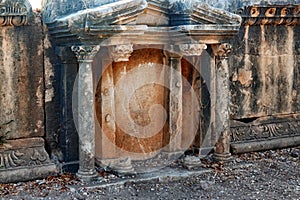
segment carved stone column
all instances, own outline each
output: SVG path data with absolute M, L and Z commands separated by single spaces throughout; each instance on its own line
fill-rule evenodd
M 195 93 L 189 94 L 187 94 L 183 93 L 183 100 L 186 101 L 188 100 L 188 103 L 191 108 L 192 109 L 188 112 L 194 113 L 192 115 L 192 119 L 188 120 L 188 124 L 183 124 L 183 127 L 187 127 L 187 125 L 189 129 L 188 131 L 183 128 L 183 134 L 182 142 L 185 149 L 189 148 L 191 144 L 192 140 L 194 140 L 196 131 L 191 127 L 198 127 L 199 131 L 198 133 L 199 135 L 199 145 L 201 150 L 202 139 L 201 124 L 203 123 L 200 118 L 200 121 L 196 121 L 199 119 L 195 116 L 197 116 L 201 110 L 200 109 L 199 105 L 198 98 L 201 100 L 201 88 L 199 91 L 195 91 Z M 187 60 L 192 63 L 196 69 L 194 69 L 193 76 L 193 81 L 195 78 L 195 74 L 200 71 L 200 66 L 199 62 L 197 65 L 197 62 L 202 54 L 203 50 L 207 49 L 207 45 L 203 44 L 180 44 L 179 47 L 181 53 L 184 57 Z M 188 169 L 191 169 L 199 167 L 202 165 L 200 158 L 195 156 L 186 156 L 183 161 L 183 165 Z M 184 131 L 189 132 L 191 133 L 184 133 Z M 183 104 L 183 106 L 183 111 L 185 108 Z M 185 135 L 187 134 L 194 134 L 192 135 Z M 200 95 L 197 97 L 194 95 Z M 190 94 L 190 98 L 187 97 L 189 96 Z M 185 96 L 186 94 L 187 96 L 186 98 Z M 182 123 L 186 123 L 186 120 L 185 122 Z M 199 124 L 199 126 L 196 125 Z M 183 115 L 185 114 L 184 112 Z
M 194 113 L 191 115 L 194 117 L 182 123 L 184 123 L 188 122 L 187 124 L 183 124 L 183 144 L 184 142 L 187 149 L 190 146 L 186 146 L 191 144 L 191 135 L 189 135 L 188 141 L 185 135 L 189 134 L 195 134 L 197 130 L 194 130 L 192 127 L 198 128 L 199 140 L 199 145 L 201 148 L 202 142 L 202 132 L 201 127 L 203 124 L 203 118 L 201 118 L 199 112 L 201 112 L 200 103 L 201 105 L 201 99 L 202 93 L 200 85 L 199 86 L 199 90 L 195 90 L 195 88 L 191 88 L 193 92 L 188 92 L 190 93 L 183 92 L 183 101 L 185 102 L 189 102 L 183 105 L 183 110 L 184 110 L 185 110 L 185 105 L 189 106 L 192 109 L 188 112 L 190 113 Z M 200 57 L 205 49 L 207 49 L 207 45 L 205 44 L 180 44 L 179 47 L 181 53 L 184 57 L 184 59 L 185 59 L 192 64 L 194 69 L 193 70 L 192 80 L 195 81 L 200 73 L 201 70 Z M 196 83 L 193 83 L 189 86 L 193 87 L 192 85 Z M 188 127 L 188 130 L 185 130 L 185 127 Z M 184 116 L 186 114 L 185 111 L 183 113 Z M 193 135 L 193 139 L 196 137 Z M 187 142 L 190 144 L 186 144 Z M 189 132 L 191 133 L 186 133 Z
M 224 43 L 225 44 L 215 45 L 212 46 L 213 52 L 215 56 L 215 68 L 216 66 L 215 73 L 216 98 L 215 107 L 215 129 L 218 139 L 214 156 L 216 160 L 227 160 L 231 157 L 230 148 L 230 120 L 229 116 L 230 102 L 229 74 L 228 60 L 228 56 L 232 48 L 230 44 Z
M 111 64 L 104 74 L 106 77 L 105 81 L 102 81 L 101 85 L 112 90 L 108 93 L 104 96 L 103 96 L 102 100 L 103 106 L 102 104 L 103 109 L 102 109 L 104 116 L 102 116 L 104 120 L 103 121 L 103 127 L 102 125 L 103 133 L 105 130 L 105 134 L 109 134 L 110 139 L 116 139 L 116 123 L 122 121 L 119 115 L 115 115 L 115 105 L 122 105 L 124 98 L 115 98 L 114 92 L 114 80 L 113 67 Z M 110 59 L 116 63 L 119 62 L 125 62 L 129 61 L 129 59 L 133 51 L 133 44 L 122 44 L 118 45 L 110 46 L 109 49 Z M 109 167 L 114 171 L 121 174 L 131 173 L 135 172 L 133 167 L 131 158 L 127 157 L 118 157 L 117 159 L 103 160 L 104 163 L 107 162 L 109 163 Z M 108 157 L 114 154 L 117 155 L 121 153 L 116 149 L 117 147 L 115 143 L 113 146 L 114 149 L 110 148 L 110 151 Z M 129 110 L 117 110 L 117 112 L 129 113 Z M 118 95 L 123 94 L 121 93 L 125 91 L 118 91 Z M 107 147 L 106 152 L 109 150 Z M 106 144 L 105 147 L 109 145 Z M 113 142 L 117 142 L 116 140 Z
M 95 136 L 94 97 L 93 79 L 92 66 L 92 62 L 94 57 L 100 49 L 100 46 L 72 46 L 71 49 L 75 54 L 77 58 L 79 63 L 78 82 L 78 123 L 79 145 L 79 169 L 77 175 L 79 178 L 85 181 L 90 181 L 97 177 L 97 173 L 95 169 Z
M 169 73 L 165 73 L 168 75 L 168 84 L 170 92 L 169 95 L 169 130 L 168 135 L 165 142 L 168 142 L 169 146 L 168 151 L 174 153 L 182 151 L 181 147 L 182 129 L 182 87 L 181 64 L 181 60 L 182 56 L 168 51 L 164 52 L 166 59 L 166 65 L 170 67 Z

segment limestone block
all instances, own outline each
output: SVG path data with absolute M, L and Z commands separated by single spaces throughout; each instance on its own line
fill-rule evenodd
M 0 106 L 0 125 L 5 134 L 7 132 L 7 139 L 35 137 L 44 135 L 44 109 L 43 111 L 44 99 L 43 64 L 43 34 L 40 17 L 36 17 L 35 20 L 31 26 L 14 27 L 10 26 L 1 27 L 0 32 Z

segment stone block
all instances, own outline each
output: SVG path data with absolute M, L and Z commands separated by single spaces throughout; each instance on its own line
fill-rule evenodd
M 35 20 L 31 26 L 14 27 L 10 26 L 1 27 L 0 34 L 0 43 L 1 47 L 0 52 L 2 58 L 0 62 L 0 126 L 2 125 L 3 130 L 7 135 L 7 139 L 12 139 L 44 136 L 44 96 L 43 67 L 43 32 L 40 18 L 36 16 Z
M 57 167 L 50 160 L 48 154 L 45 150 L 44 145 L 44 139 L 36 137 L 38 138 L 9 140 L 4 144 L 0 147 L 0 183 L 13 182 L 24 181 L 31 180 L 39 178 L 44 178 L 50 175 L 57 175 L 58 171 Z

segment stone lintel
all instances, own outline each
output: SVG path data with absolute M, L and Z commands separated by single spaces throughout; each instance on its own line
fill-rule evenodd
M 299 138 L 300 134 L 300 113 L 297 113 L 289 115 L 277 115 L 261 117 L 258 118 L 252 122 L 246 123 L 242 122 L 242 120 L 231 120 L 231 146 L 237 146 L 236 152 L 245 151 L 251 151 L 252 147 L 257 146 L 264 143 L 273 144 L 273 146 L 265 147 L 263 149 L 267 149 L 271 147 L 278 148 L 288 147 L 287 145 L 296 144 L 293 142 L 291 143 L 283 142 L 289 138 Z M 249 147 L 243 146 L 243 144 L 249 144 Z M 298 143 L 300 142 L 298 139 Z M 281 141 L 281 143 L 278 142 Z
M 296 136 L 292 136 L 281 138 L 275 138 L 267 140 L 250 141 L 248 142 L 246 141 L 242 143 L 235 143 L 231 144 L 232 153 L 243 153 L 256 151 L 260 151 L 274 149 L 286 148 L 291 147 L 295 147 L 300 145 L 300 136 L 294 135 Z
M 95 44 L 100 43 L 107 38 L 120 34 L 125 38 L 129 38 L 130 43 L 137 41 L 141 43 L 148 42 L 147 38 L 153 36 L 160 39 L 160 44 L 173 44 L 177 40 L 177 36 L 172 37 L 169 33 L 176 32 L 181 33 L 187 36 L 197 37 L 197 41 L 202 38 L 206 40 L 210 37 L 217 37 L 218 42 L 223 37 L 231 37 L 237 34 L 241 23 L 241 16 L 216 8 L 214 8 L 200 1 L 174 1 L 164 0 L 160 1 L 138 0 L 127 0 L 113 3 L 108 3 L 94 8 L 84 9 L 79 12 L 75 12 L 66 16 L 59 16 L 54 20 L 47 22 L 49 33 L 61 44 L 87 43 L 87 41 Z M 154 26 L 155 22 L 151 21 L 152 15 L 147 16 L 149 10 L 155 11 L 157 22 L 162 15 L 163 20 L 171 22 L 165 26 Z M 160 36 L 163 32 L 167 33 L 164 39 Z M 168 39 L 166 43 L 165 39 Z

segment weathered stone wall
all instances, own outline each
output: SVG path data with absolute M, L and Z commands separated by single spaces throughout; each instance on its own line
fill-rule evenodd
M 50 160 L 48 154 L 45 149 L 45 119 L 44 100 L 45 96 L 44 77 L 44 37 L 42 21 L 38 13 L 30 13 L 28 22 L 15 26 L 13 26 L 18 24 L 3 24 L 0 28 L 0 83 L 0 127 L 1 135 L 4 134 L 6 138 L 5 143 L 0 145 L 0 182 L 10 182 L 23 181 L 43 177 L 57 173 L 56 166 Z M 8 18 L 13 15 L 17 15 L 19 13 L 11 13 L 4 17 Z
M 300 48 L 299 7 L 290 5 L 291 6 L 280 6 L 256 7 L 251 11 L 257 11 L 258 15 L 250 17 L 244 14 L 244 25 L 241 27 L 239 35 L 232 41 L 234 47 L 233 54 L 230 59 L 231 73 L 231 123 L 232 135 L 231 139 L 233 152 L 242 152 L 285 147 L 299 145 L 300 143 L 300 122 L 299 118 L 300 104 L 300 96 L 298 88 L 300 87 L 299 70 L 300 72 Z M 289 10 L 285 16 L 285 10 Z M 272 18 L 266 16 L 271 14 Z
M 45 118 L 46 128 L 45 126 L 47 147 L 52 159 L 61 162 L 69 162 L 78 161 L 78 136 L 73 117 L 72 104 L 72 95 L 75 79 L 77 75 L 78 66 L 76 58 L 70 48 L 58 48 L 54 42 L 47 36 L 47 28 L 45 27 L 46 34 L 44 42 L 44 48 L 45 52 L 44 63 L 45 73 L 44 71 L 45 81 L 45 110 L 46 114 Z M 62 170 L 73 171 L 72 167 L 70 168 L 66 169 Z
M 2 127 L 1 131 L 8 132 L 7 139 L 13 139 L 35 137 L 40 137 L 44 136 L 44 101 L 43 60 L 43 32 L 41 19 L 37 16 L 30 26 L 20 26 L 22 27 L 6 26 L 0 28 L 0 43 L 1 47 L 0 52 L 0 106 L 0 124 Z
M 300 61 L 299 50 L 300 31 L 299 26 L 243 26 L 240 30 L 238 38 L 233 40 L 234 44 L 233 54 L 231 57 L 231 65 L 232 75 L 231 79 L 232 87 L 232 95 L 231 118 L 238 119 L 255 117 L 259 117 L 277 114 L 288 114 L 295 113 L 300 111 L 300 94 L 298 88 L 300 87 L 299 66 Z

